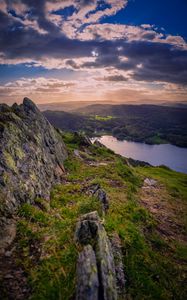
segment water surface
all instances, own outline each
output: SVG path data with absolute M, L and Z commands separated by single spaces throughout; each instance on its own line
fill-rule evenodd
M 136 160 L 139 160 L 147 162 L 154 166 L 165 165 L 172 169 L 180 172 L 187 173 L 187 148 L 182 148 L 169 144 L 154 145 L 150 145 L 143 143 L 134 142 L 123 140 L 125 141 L 118 141 L 115 137 L 111 136 L 106 136 L 106 135 L 96 139 L 98 139 L 104 145 L 112 150 L 116 153 L 128 158 L 132 158 Z

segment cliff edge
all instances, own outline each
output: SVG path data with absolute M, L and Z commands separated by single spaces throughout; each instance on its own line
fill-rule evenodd
M 54 128 L 40 112 L 34 103 L 29 98 L 24 98 L 23 104 L 19 105 L 15 104 L 11 107 L 5 104 L 0 104 L 0 229 L 0 248 L 5 247 L 13 238 L 15 234 L 15 228 L 13 218 L 14 214 L 19 206 L 23 203 L 33 203 L 38 196 L 49 200 L 51 186 L 56 183 L 60 182 L 61 177 L 64 172 L 63 162 L 67 156 L 66 147 L 59 132 Z

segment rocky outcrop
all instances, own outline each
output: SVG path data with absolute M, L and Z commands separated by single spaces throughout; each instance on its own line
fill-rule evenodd
M 92 185 L 86 188 L 86 192 L 91 195 L 96 197 L 100 202 L 102 206 L 103 213 L 106 213 L 109 208 L 109 200 L 107 194 L 103 188 L 101 188 L 100 184 L 92 184 Z
M 74 136 L 73 138 L 75 143 L 76 143 L 80 146 L 85 146 L 87 147 L 92 145 L 92 143 L 89 137 L 80 133 L 76 132 L 74 132 Z
M 93 143 L 93 145 L 98 146 L 96 147 L 108 148 L 103 144 L 97 139 L 95 139 Z
M 79 300 L 94 300 L 98 299 L 99 295 L 99 280 L 98 276 L 96 260 L 95 253 L 91 245 L 87 245 L 79 255 L 77 266 L 77 279 L 78 277 L 77 288 L 76 299 Z
M 115 266 L 116 280 L 117 289 L 118 293 L 120 296 L 124 296 L 125 294 L 125 285 L 126 283 L 124 266 L 123 261 L 122 248 L 121 241 L 118 234 L 116 233 L 114 233 L 112 237 L 110 239 L 111 244 L 113 253 Z
M 83 251 L 79 255 L 77 267 L 77 288 L 76 299 L 79 300 L 85 299 L 89 300 L 93 299 L 98 300 L 116 300 L 117 298 L 116 276 L 115 271 L 115 267 L 113 254 L 110 242 L 106 232 L 101 222 L 97 212 L 96 211 L 83 215 L 77 223 L 75 237 L 77 242 L 84 246 Z M 83 277 L 79 275 L 83 274 L 83 268 L 85 273 L 90 275 L 85 280 L 83 285 Z M 96 269 L 94 262 L 94 253 L 96 258 Z M 96 278 L 98 277 L 99 283 L 99 287 L 97 287 L 97 283 Z M 82 258 L 83 256 L 86 264 L 82 263 Z M 85 271 L 85 266 L 88 268 Z
M 145 178 L 143 183 L 143 187 L 156 187 L 157 185 L 157 181 L 153 179 L 149 178 Z
M 11 229 L 12 218 L 17 208 L 23 203 L 33 203 L 36 197 L 42 197 L 49 200 L 51 186 L 60 181 L 64 170 L 63 163 L 67 155 L 66 149 L 59 131 L 55 130 L 41 113 L 33 102 L 29 98 L 24 98 L 23 104 L 19 105 L 15 104 L 11 107 L 4 104 L 0 104 L 0 226 L 1 230 L 0 235 L 0 240 L 3 240 L 4 225 L 8 225 Z
M 130 158 L 128 158 L 127 161 L 129 165 L 135 167 L 139 166 L 142 167 L 150 166 L 152 165 L 147 162 L 138 160 L 137 160 Z

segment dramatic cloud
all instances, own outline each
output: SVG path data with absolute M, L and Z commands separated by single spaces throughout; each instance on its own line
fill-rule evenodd
M 187 86 L 187 43 L 182 36 L 171 35 L 151 24 L 131 25 L 107 23 L 107 18 L 114 16 L 128 5 L 128 0 L 62 0 L 39 0 L 35 1 L 29 0 L 0 0 L 0 65 L 23 65 L 28 67 L 43 68 L 50 70 L 62 70 L 62 74 L 68 70 L 70 79 L 76 76 L 76 72 L 83 71 L 87 74 L 83 80 L 79 77 L 75 83 L 66 83 L 50 81 L 55 79 L 47 79 L 47 84 L 39 78 L 35 83 L 33 77 L 29 80 L 23 79 L 15 80 L 15 87 L 13 82 L 0 85 L 0 98 L 27 93 L 48 95 L 52 92 L 59 95 L 67 89 L 71 90 L 76 87 L 83 95 L 88 94 L 93 86 L 99 88 L 98 97 L 106 94 L 105 89 L 110 82 L 108 95 L 114 92 L 112 85 L 128 84 L 127 88 L 132 84 L 135 89 L 137 84 L 139 91 L 142 85 L 154 83 L 156 85 L 162 83 L 164 89 L 167 84 L 173 84 L 182 87 Z M 181 95 L 181 89 L 175 88 L 176 95 Z M 97 86 L 99 80 L 101 85 Z
M 75 86 L 75 82 L 67 82 L 60 80 L 52 78 L 47 79 L 43 77 L 40 77 L 36 79 L 32 78 L 21 78 L 20 80 L 12 81 L 14 82 L 9 82 L 2 86 L 0 86 L 0 97 L 3 97 L 4 100 L 8 100 L 12 98 L 16 98 L 16 101 L 20 101 L 25 95 L 26 94 L 30 96 L 30 97 L 39 98 L 44 98 L 50 94 L 51 92 L 53 95 L 53 99 L 58 98 L 60 94 L 61 96 L 69 92 L 69 90 Z

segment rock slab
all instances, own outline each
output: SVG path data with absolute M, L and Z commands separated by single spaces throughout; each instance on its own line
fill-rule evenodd
M 94 300 L 98 299 L 99 293 L 99 281 L 98 277 L 96 260 L 95 253 L 91 245 L 87 245 L 79 255 L 78 261 L 77 264 L 77 287 L 76 300 Z
M 0 104 L 0 241 L 4 240 L 3 235 L 7 223 L 10 226 L 11 219 L 18 207 L 24 203 L 33 203 L 36 197 L 41 197 L 49 200 L 51 186 L 61 181 L 61 177 L 64 172 L 63 162 L 67 156 L 67 152 L 60 133 L 53 127 L 41 113 L 34 103 L 29 98 L 24 98 L 23 104 L 19 105 L 15 104 L 11 107 L 5 104 Z
M 101 222 L 97 212 L 95 211 L 90 213 L 83 215 L 78 222 L 76 228 L 75 237 L 76 241 L 85 247 L 88 245 L 92 248 L 95 254 L 97 265 L 97 270 L 96 270 L 99 281 L 99 291 L 98 296 L 95 300 L 99 299 L 104 300 L 117 300 L 117 295 L 116 278 L 114 260 L 111 245 L 106 232 Z M 87 289 L 80 287 L 80 278 L 77 283 L 77 300 L 85 299 L 85 297 L 87 294 Z M 78 263 L 77 270 L 77 274 L 80 275 L 82 271 L 82 265 Z M 91 280 L 90 284 L 93 288 L 95 282 Z M 93 299 L 91 294 L 86 299 L 89 300 Z M 92 261 L 92 256 L 87 259 Z M 82 294 L 79 293 L 81 289 Z M 85 249 L 83 253 L 85 253 Z

